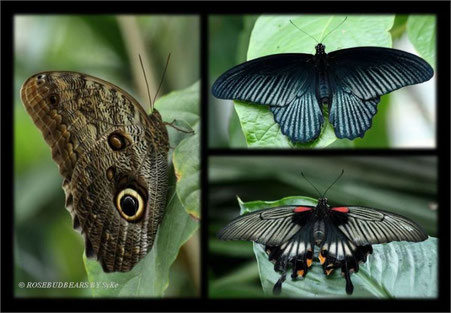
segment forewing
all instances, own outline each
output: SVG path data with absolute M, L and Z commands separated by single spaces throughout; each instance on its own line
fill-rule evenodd
M 347 238 L 357 245 L 374 244 L 386 243 L 394 241 L 403 241 L 418 242 L 426 240 L 428 237 L 427 233 L 417 224 L 413 221 L 407 218 L 397 214 L 385 211 L 365 207 L 353 206 L 348 206 L 349 212 L 345 213 L 336 211 L 332 208 L 334 222 Z
M 248 101 L 254 103 L 275 106 L 284 106 L 292 103 L 296 96 L 304 93 L 306 83 L 314 78 L 313 55 L 307 54 L 275 54 L 251 60 L 238 65 L 222 74 L 215 82 L 212 88 L 212 92 L 215 97 L 223 99 L 230 99 Z
M 426 61 L 419 57 L 404 51 L 394 49 L 378 47 L 359 47 L 334 51 L 328 54 L 329 67 L 338 79 L 340 83 L 352 90 L 352 93 L 361 99 L 366 100 L 374 99 L 382 95 L 405 86 L 411 85 L 424 82 L 430 79 L 434 73 L 432 68 Z
M 306 206 L 301 207 L 310 209 L 303 212 L 295 212 L 296 206 L 290 205 L 256 211 L 241 216 L 235 219 L 218 233 L 218 238 L 225 240 L 247 240 L 252 241 L 269 246 L 275 246 L 283 243 L 295 235 L 302 227 L 305 223 L 314 207 Z

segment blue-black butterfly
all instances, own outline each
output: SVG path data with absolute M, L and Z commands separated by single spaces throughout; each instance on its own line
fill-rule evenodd
M 323 106 L 328 106 L 329 120 L 333 126 L 337 137 L 352 139 L 363 136 L 371 126 L 381 96 L 402 87 L 425 82 L 433 76 L 434 70 L 425 60 L 415 55 L 396 49 L 377 47 L 360 47 L 344 49 L 326 53 L 326 47 L 321 43 L 317 43 L 315 54 L 292 53 L 274 54 L 247 61 L 232 68 L 221 75 L 212 86 L 212 93 L 216 98 L 247 101 L 257 104 L 268 105 L 274 116 L 275 121 L 280 125 L 282 133 L 289 137 L 291 141 L 305 143 L 315 140 L 319 135 L 324 122 Z
M 259 210 L 237 217 L 218 233 L 219 238 L 225 240 L 248 240 L 264 245 L 270 261 L 274 263 L 274 271 L 281 273 L 281 277 L 274 286 L 273 293 L 277 295 L 281 292 L 282 284 L 286 279 L 286 273 L 291 268 L 291 278 L 305 277 L 312 264 L 315 250 L 315 245 L 319 247 L 318 258 L 325 274 L 329 276 L 334 269 L 340 269 L 346 280 L 346 294 L 352 294 L 354 289 L 349 274 L 359 271 L 359 263 L 366 262 L 368 254 L 372 253 L 372 244 L 380 244 L 395 241 L 402 241 L 419 242 L 427 239 L 428 235 L 420 226 L 410 219 L 394 213 L 382 210 L 366 207 L 350 205 L 338 206 L 330 206 L 325 195 L 330 188 L 343 174 L 339 176 L 322 195 L 314 186 L 320 196 L 316 206 L 300 205 L 287 205 Z

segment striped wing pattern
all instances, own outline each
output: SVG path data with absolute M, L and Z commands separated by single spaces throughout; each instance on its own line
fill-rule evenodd
M 246 101 L 258 104 L 277 106 L 284 106 L 289 104 L 304 90 L 304 86 L 314 75 L 314 68 L 312 64 L 313 55 L 305 54 L 275 54 L 251 60 L 238 65 L 224 73 L 215 81 L 212 88 L 212 92 L 215 97 L 223 99 L 230 99 Z
M 332 98 L 329 115 L 329 120 L 334 127 L 335 133 L 338 138 L 344 138 L 353 139 L 357 137 L 363 137 L 365 133 L 372 125 L 372 119 L 377 112 L 377 105 L 381 99 L 378 97 L 367 100 L 362 99 L 352 92 L 354 91 L 348 87 L 336 77 L 335 83 L 334 94 Z
M 295 206 L 281 206 L 281 207 L 265 209 L 249 213 L 241 216 L 235 219 L 217 234 L 219 238 L 225 240 L 247 240 L 252 241 L 269 246 L 277 246 L 288 240 L 300 230 L 303 226 L 293 222 L 294 215 L 300 213 L 294 213 Z
M 352 273 L 359 271 L 359 263 L 366 262 L 368 254 L 372 253 L 372 244 L 379 244 L 394 241 L 406 241 L 417 242 L 425 240 L 429 237 L 418 224 L 407 218 L 394 213 L 360 206 L 330 207 L 323 203 L 315 207 L 309 206 L 285 206 L 257 211 L 238 217 L 217 234 L 220 239 L 250 240 L 264 245 L 270 261 L 274 263 L 274 270 L 282 274 L 272 290 L 275 295 L 280 294 L 288 269 L 291 268 L 291 278 L 304 277 L 313 263 L 314 245 L 320 246 L 318 258 L 323 268 L 325 275 L 330 275 L 333 270 L 340 270 L 346 281 L 346 292 L 351 295 L 354 288 L 350 277 Z
M 361 245 L 387 243 L 394 241 L 403 241 L 418 242 L 426 240 L 428 236 L 420 226 L 408 218 L 390 212 L 363 207 L 353 206 L 348 206 L 350 211 L 347 215 L 347 222 L 338 226 L 342 233 L 356 245 Z
M 433 75 L 433 70 L 427 62 L 415 55 L 394 49 L 374 47 L 360 47 L 348 49 L 338 50 L 328 54 L 330 65 L 330 76 L 334 92 L 330 109 L 329 120 L 334 127 L 337 138 L 344 138 L 353 139 L 357 137 L 363 137 L 365 133 L 371 126 L 373 117 L 377 111 L 377 105 L 380 100 L 380 96 L 405 86 L 421 83 L 430 79 Z
M 319 136 L 323 122 L 324 121 L 322 111 L 317 101 L 315 94 L 315 87 L 314 80 L 311 80 L 305 84 L 300 94 L 298 94 L 288 106 L 271 106 L 270 108 L 274 115 L 275 121 L 280 125 L 282 133 L 290 138 L 294 142 L 308 142 L 313 140 Z
M 359 98 L 363 100 L 368 100 L 373 99 L 405 86 L 421 83 L 430 79 L 433 75 L 433 69 L 426 61 L 414 55 L 400 50 L 378 47 L 357 47 L 355 48 L 345 49 L 334 51 L 328 54 L 330 67 L 336 77 Z
M 337 137 L 352 139 L 363 136 L 371 126 L 381 96 L 397 89 L 429 80 L 434 72 L 431 66 L 421 58 L 400 50 L 378 47 L 357 47 L 334 51 L 326 55 L 292 54 L 277 54 L 251 60 L 234 67 L 220 76 L 213 85 L 212 92 L 217 98 L 242 100 L 258 104 L 269 105 L 276 121 L 281 127 L 282 133 L 286 135 L 294 142 L 308 142 L 318 138 L 323 122 L 322 109 L 317 98 L 317 71 L 326 71 L 332 92 L 329 97 L 329 119 L 334 128 Z

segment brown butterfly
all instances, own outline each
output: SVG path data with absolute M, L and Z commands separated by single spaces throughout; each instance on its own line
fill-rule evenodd
M 66 196 L 65 206 L 72 216 L 74 229 L 79 230 L 85 239 L 85 251 L 87 256 L 96 258 L 106 272 L 120 271 L 125 272 L 131 270 L 152 248 L 158 227 L 163 216 L 166 200 L 168 173 L 168 156 L 169 144 L 167 130 L 156 108 L 148 115 L 137 101 L 124 90 L 104 80 L 76 72 L 43 72 L 32 76 L 26 80 L 21 89 L 21 98 L 27 111 L 51 148 L 54 161 L 58 164 L 60 173 L 64 177 L 63 186 Z

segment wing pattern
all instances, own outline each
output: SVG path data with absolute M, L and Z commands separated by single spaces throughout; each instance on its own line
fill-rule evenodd
M 281 54 L 271 55 L 249 61 L 236 66 L 220 76 L 214 84 L 212 89 L 213 95 L 219 98 L 241 100 L 259 104 L 269 105 L 276 121 L 281 127 L 282 133 L 286 135 L 294 142 L 308 142 L 318 138 L 323 122 L 322 108 L 318 99 L 319 83 L 317 73 L 326 73 L 330 80 L 329 109 L 329 119 L 335 130 L 337 137 L 352 139 L 363 136 L 371 126 L 381 96 L 397 89 L 429 80 L 434 74 L 432 67 L 420 57 L 400 50 L 378 47 L 357 47 L 334 51 L 328 54 Z M 327 84 L 322 87 L 327 90 Z
M 394 241 L 402 241 L 419 242 L 427 239 L 429 237 L 420 226 L 411 220 L 403 216 L 386 211 L 363 207 L 353 206 L 348 206 L 349 212 L 347 215 L 347 222 L 339 225 L 338 227 L 344 235 L 357 245 L 375 244 L 386 243 Z
M 372 125 L 372 119 L 377 112 L 377 104 L 381 101 L 379 97 L 367 100 L 358 97 L 351 88 L 347 87 L 338 77 L 331 76 L 331 81 L 333 81 L 333 88 L 334 92 L 329 110 L 329 120 L 334 127 L 335 133 L 338 138 L 347 138 L 352 140 L 357 137 L 363 137 L 365 133 Z
M 430 79 L 433 75 L 433 70 L 431 66 L 421 58 L 412 54 L 399 50 L 389 48 L 377 47 L 357 47 L 355 48 L 345 49 L 334 51 L 328 54 L 330 67 L 339 80 L 352 90 L 352 93 L 361 99 L 368 100 L 373 99 L 402 87 L 424 82 Z
M 270 246 L 279 245 L 288 240 L 302 228 L 302 223 L 294 222 L 293 220 L 295 215 L 304 215 L 309 214 L 309 212 L 301 213 L 295 213 L 294 210 L 297 206 L 293 205 L 294 206 L 283 206 L 276 208 L 270 208 L 249 213 L 241 216 L 235 219 L 217 234 L 219 238 L 225 240 L 247 240 Z
M 290 138 L 294 142 L 308 142 L 313 140 L 319 136 L 323 122 L 324 121 L 321 108 L 318 103 L 315 94 L 315 85 L 314 80 L 311 80 L 305 84 L 303 88 L 293 100 L 293 101 L 286 106 L 270 106 L 271 111 L 273 112 L 275 121 L 280 125 L 282 133 Z
M 275 106 L 284 106 L 292 103 L 294 98 L 305 88 L 304 85 L 314 76 L 313 55 L 305 54 L 275 54 L 251 60 L 238 65 L 224 73 L 215 81 L 212 88 L 212 92 L 215 97 L 223 99 L 232 99 L 236 100 L 249 101 L 253 103 Z
M 313 263 L 314 245 L 320 246 L 318 258 L 325 274 L 330 275 L 333 270 L 340 269 L 346 280 L 346 292 L 351 295 L 354 289 L 350 276 L 354 272 L 359 272 L 359 263 L 366 262 L 368 254 L 372 253 L 372 244 L 387 243 L 393 241 L 406 241 L 417 242 L 425 240 L 429 237 L 418 224 L 407 218 L 397 214 L 381 210 L 357 206 L 330 207 L 321 200 L 316 207 L 308 206 L 285 206 L 257 211 L 241 216 L 234 220 L 221 231 L 218 235 L 220 239 L 236 239 L 253 241 L 264 245 L 270 261 L 274 263 L 274 270 L 282 274 L 273 289 L 273 294 L 280 294 L 288 269 L 292 269 L 291 278 L 304 277 Z

